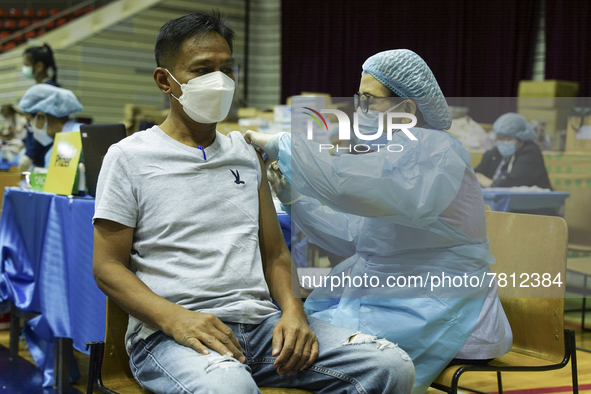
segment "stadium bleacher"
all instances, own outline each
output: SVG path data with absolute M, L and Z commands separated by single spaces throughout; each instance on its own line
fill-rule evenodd
M 94 11 L 95 7 L 91 5 L 77 8 L 73 7 L 72 11 L 64 13 L 67 9 L 51 8 L 52 9 L 42 8 L 37 9 L 29 8 L 9 8 L 11 9 L 0 8 L 0 53 L 7 51 L 29 40 L 37 38 L 49 31 L 61 26 L 86 14 Z

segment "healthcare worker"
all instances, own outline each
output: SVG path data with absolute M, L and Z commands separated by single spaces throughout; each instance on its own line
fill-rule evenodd
M 23 53 L 23 63 L 21 71 L 24 77 L 28 79 L 34 80 L 36 84 L 45 84 L 60 87 L 57 81 L 57 67 L 51 47 L 47 43 L 40 46 L 33 46 L 26 49 Z M 34 137 L 31 131 L 27 129 L 27 134 L 23 141 L 26 147 L 25 154 L 22 155 L 19 162 L 19 168 L 23 171 L 29 170 L 31 166 L 43 167 L 46 154 L 49 148 L 39 143 Z
M 427 64 L 414 52 L 407 50 L 392 50 L 379 53 L 366 60 L 355 101 L 361 134 L 374 134 L 384 113 L 392 111 L 400 124 L 412 121 L 410 114 L 415 115 L 417 127 L 407 129 L 416 139 L 403 132 L 394 132 L 390 142 L 384 134 L 371 143 L 378 145 L 371 153 L 332 157 L 317 144 L 308 140 L 304 131 L 294 130 L 290 133 L 271 136 L 248 131 L 244 138 L 264 150 L 271 157 L 278 157 L 278 167 L 286 179 L 274 187 L 282 189 L 278 194 L 293 220 L 312 241 L 328 251 L 349 258 L 333 268 L 324 285 L 317 286 L 304 305 L 308 314 L 343 327 L 386 338 L 402 347 L 413 359 L 416 372 L 413 394 L 424 393 L 430 384 L 449 363 L 484 363 L 509 351 L 512 343 L 511 330 L 498 298 L 496 281 L 483 281 L 495 260 L 489 250 L 482 193 L 467 152 L 458 141 L 443 130 L 451 126 L 451 114 L 439 86 Z
M 82 111 L 83 107 L 74 94 L 69 90 L 57 87 L 47 84 L 38 84 L 29 88 L 25 93 L 19 102 L 19 106 L 24 113 L 30 124 L 30 128 L 36 141 L 44 147 L 49 147 L 45 154 L 44 167 L 47 168 L 51 158 L 53 142 L 57 132 L 66 132 L 79 131 L 81 124 L 69 118 L 69 116 Z
M 34 79 L 37 84 L 44 83 L 59 87 L 57 80 L 57 67 L 54 58 L 52 48 L 47 44 L 40 46 L 34 46 L 26 49 L 23 54 L 23 59 L 22 74 L 29 79 Z
M 550 183 L 540 148 L 534 142 L 536 136 L 535 132 L 524 117 L 516 113 L 506 113 L 498 118 L 493 125 L 493 129 L 496 134 L 496 146 L 484 154 L 481 163 L 474 169 L 482 187 L 487 187 L 537 186 L 543 188 L 551 189 Z

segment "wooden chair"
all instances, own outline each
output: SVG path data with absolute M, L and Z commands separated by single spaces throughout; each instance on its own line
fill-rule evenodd
M 511 281 L 504 287 L 499 286 L 499 296 L 513 332 L 513 346 L 509 353 L 484 365 L 458 365 L 446 368 L 430 386 L 449 393 L 457 393 L 460 375 L 470 371 L 497 371 L 498 391 L 502 394 L 501 372 L 518 371 L 545 371 L 563 368 L 571 361 L 572 373 L 573 393 L 578 393 L 578 381 L 576 361 L 576 350 L 574 332 L 564 329 L 564 302 L 567 248 L 567 232 L 566 223 L 562 218 L 548 216 L 507 213 L 487 211 L 486 216 L 490 248 L 497 261 L 491 268 L 496 274 L 527 273 L 549 273 L 553 280 L 559 273 L 562 283 L 561 287 L 554 285 L 550 288 L 526 289 L 536 292 L 536 298 L 519 298 L 524 288 L 514 287 Z M 541 298 L 545 291 L 550 291 L 553 298 Z M 516 285 L 520 284 L 522 280 L 516 277 Z M 481 392 L 471 389 L 463 389 L 477 393 Z
M 150 394 L 150 392 L 142 388 L 133 377 L 129 365 L 129 357 L 126 352 L 124 341 L 128 320 L 128 314 L 113 301 L 107 298 L 107 312 L 105 342 L 87 343 L 90 348 L 90 360 L 86 394 L 92 394 L 95 383 L 99 392 L 105 394 Z M 312 394 L 307 391 L 296 389 L 270 388 L 260 388 L 263 394 Z
M 591 284 L 591 257 L 586 257 L 580 258 L 574 257 L 567 260 L 567 271 L 576 276 L 582 277 L 583 282 L 581 286 L 574 284 L 567 284 L 566 290 L 569 292 L 582 294 L 582 304 L 581 308 L 577 308 L 565 311 L 568 312 L 581 311 L 581 329 L 588 332 L 591 331 L 591 327 L 587 327 L 585 324 L 586 320 L 586 314 L 589 310 L 586 304 L 587 298 L 591 296 L 591 289 L 588 284 Z

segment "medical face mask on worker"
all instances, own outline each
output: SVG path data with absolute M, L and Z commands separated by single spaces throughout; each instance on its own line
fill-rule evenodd
M 364 135 L 375 135 L 379 128 L 380 116 L 385 116 L 382 125 L 382 130 L 385 129 L 386 114 L 387 114 L 400 106 L 406 101 L 401 102 L 382 113 L 379 111 L 368 109 L 367 113 L 357 110 L 358 118 L 358 128 L 360 133 Z M 387 133 L 382 133 L 378 138 L 371 141 L 360 141 L 360 143 L 365 143 L 369 142 L 371 145 L 384 144 L 384 145 L 388 143 L 387 137 Z
M 34 119 L 30 124 L 32 133 L 34 137 L 40 144 L 44 146 L 48 146 L 49 144 L 53 143 L 53 139 L 47 134 L 47 130 L 48 122 L 46 117 L 43 128 L 40 129 L 36 126 L 38 118 L 37 114 Z
M 23 65 L 21 69 L 21 71 L 24 77 L 28 79 L 35 79 L 32 67 L 30 66 Z
M 504 157 L 510 157 L 514 155 L 516 151 L 516 142 L 514 141 L 498 141 L 496 142 L 497 150 L 498 148 L 500 154 Z
M 222 120 L 227 116 L 231 106 L 235 88 L 235 82 L 221 71 L 216 71 L 190 80 L 184 84 L 180 84 L 170 72 L 166 70 L 177 84 L 181 87 L 182 93 L 180 97 L 172 96 L 179 101 L 187 115 L 196 122 L 204 124 L 209 124 L 218 122 Z

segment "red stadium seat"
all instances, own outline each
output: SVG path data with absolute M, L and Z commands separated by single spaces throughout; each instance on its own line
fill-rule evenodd
M 7 51 L 15 47 L 16 47 L 16 43 L 12 41 L 9 42 L 4 45 L 4 50 Z
M 62 17 L 57 20 L 57 25 L 58 27 L 64 25 L 67 21 L 67 19 Z
M 38 18 L 34 18 L 32 21 L 32 24 L 37 24 L 43 21 L 41 20 L 43 19 Z
M 48 16 L 48 12 L 47 9 L 43 8 L 37 10 L 36 15 L 37 17 L 44 18 Z
M 49 21 L 45 23 L 45 26 L 47 30 L 51 29 L 55 27 L 55 21 L 51 20 L 53 21 Z
M 25 33 L 25 39 L 30 40 L 28 39 L 32 39 L 36 37 L 36 33 L 35 30 L 32 30 Z
M 94 7 L 91 5 L 87 7 L 86 7 L 85 11 L 84 9 L 85 13 L 89 13 L 93 11 L 94 11 Z
M 1 33 L 0 31 L 0 40 L 4 39 L 10 35 L 10 32 L 6 31 L 2 31 Z
M 4 22 L 4 28 L 11 30 L 15 30 L 17 26 L 16 21 L 13 19 L 6 19 Z
M 46 29 L 44 28 L 39 28 L 41 29 L 37 29 L 36 35 L 39 36 L 40 36 L 46 33 Z
M 20 17 L 21 15 L 21 10 L 17 8 L 11 8 L 9 11 L 9 16 L 12 17 Z
M 30 26 L 30 20 L 28 19 L 20 19 L 18 23 L 18 28 L 21 29 L 25 28 L 29 26 Z
M 7 10 L 3 8 L 0 8 L 0 18 L 6 18 L 8 14 Z
M 35 16 L 35 12 L 34 10 L 30 8 L 27 8 L 23 10 L 23 17 L 32 18 Z
M 74 16 L 80 16 L 84 14 L 85 12 L 84 8 L 80 8 L 76 9 L 73 13 Z
M 57 8 L 52 8 L 49 12 L 50 15 L 52 16 L 57 14 L 61 11 Z

